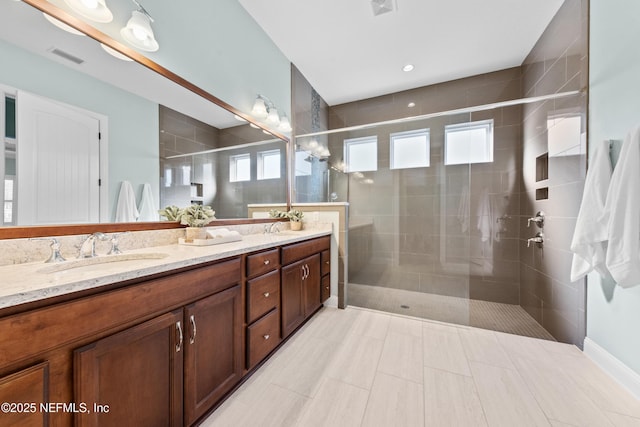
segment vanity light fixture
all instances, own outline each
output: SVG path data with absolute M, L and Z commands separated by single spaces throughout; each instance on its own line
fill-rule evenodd
M 278 112 L 278 111 L 272 104 L 268 109 L 268 114 L 266 118 L 266 122 L 271 125 L 276 126 L 280 125 L 280 118 Z
M 235 119 L 241 122 L 245 122 L 248 120 L 246 120 L 240 116 L 234 114 L 234 119 Z
M 106 5 L 105 0 L 64 0 L 67 5 L 75 12 L 81 16 L 95 22 L 104 23 L 110 23 L 113 19 L 113 15 L 109 8 Z
M 127 56 L 108 46 L 102 43 L 100 43 L 101 48 L 108 53 L 114 57 L 118 59 L 123 61 L 132 62 L 133 60 Z
M 292 131 L 292 128 L 289 120 L 285 113 L 280 118 L 280 123 L 278 127 L 279 130 L 283 132 L 287 132 L 287 133 Z
M 159 49 L 159 45 L 155 38 L 151 25 L 154 20 L 139 2 L 132 0 L 138 8 L 138 10 L 133 11 L 131 17 L 124 28 L 121 29 L 121 35 L 131 45 L 138 49 L 149 52 L 154 52 Z
M 256 118 L 261 119 L 265 119 L 268 115 L 267 105 L 265 99 L 265 98 L 260 95 L 257 95 L 257 96 L 252 109 L 252 113 Z
M 85 34 L 77 30 L 63 22 L 45 13 L 43 13 L 45 19 L 58 28 L 63 30 L 71 34 L 82 36 L 85 36 Z

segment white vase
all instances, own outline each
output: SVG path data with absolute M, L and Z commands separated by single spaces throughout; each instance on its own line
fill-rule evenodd
M 188 242 L 192 242 L 196 239 L 206 239 L 206 229 L 202 227 L 187 227 L 186 230 L 186 236 L 185 241 Z

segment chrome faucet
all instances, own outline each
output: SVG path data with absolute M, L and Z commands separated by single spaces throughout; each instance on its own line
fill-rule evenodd
M 61 245 L 56 238 L 31 238 L 28 240 L 39 240 L 50 241 L 51 253 L 49 257 L 45 262 L 46 263 L 62 262 L 66 259 L 60 254 Z
M 81 244 L 79 253 L 78 258 L 91 258 L 96 256 L 95 247 L 96 249 L 96 239 L 103 241 L 108 240 L 108 236 L 101 232 L 95 232 L 87 237 L 85 241 Z M 89 244 L 89 249 L 87 254 L 87 250 L 85 247 Z
M 270 234 L 280 232 L 280 222 L 272 222 L 274 223 L 264 225 L 264 234 Z
M 537 228 L 542 228 L 544 227 L 545 217 L 545 213 L 542 211 L 538 211 L 540 212 L 537 212 L 535 217 L 529 218 L 527 221 L 527 227 L 530 227 L 532 221 L 534 223 L 539 227 Z
M 538 248 L 542 248 L 544 241 L 544 235 L 542 232 L 538 232 L 534 237 L 527 239 L 527 247 L 530 247 L 531 243 L 535 243 L 536 244 Z

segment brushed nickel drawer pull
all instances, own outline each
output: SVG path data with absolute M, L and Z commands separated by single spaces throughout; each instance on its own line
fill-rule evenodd
M 331 288 L 328 286 L 326 286 L 325 289 L 328 290 Z
M 263 338 L 266 340 L 268 340 L 270 337 L 270 335 L 268 334 L 264 335 L 263 334 Z
M 190 340 L 190 344 L 194 344 L 197 332 L 196 324 L 194 315 L 190 315 L 190 320 L 192 328 L 192 334 Z
M 265 260 L 264 263 L 264 265 L 269 265 L 270 263 L 270 261 L 269 260 Z
M 264 297 L 267 298 L 271 295 L 269 294 L 271 293 L 267 292 L 265 294 L 264 292 Z
M 176 321 L 176 332 L 178 332 L 178 342 L 176 345 L 176 352 L 180 352 L 183 342 L 183 333 L 181 323 L 179 320 L 177 323 Z

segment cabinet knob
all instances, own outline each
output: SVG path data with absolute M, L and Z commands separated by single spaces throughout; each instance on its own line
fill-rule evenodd
M 263 334 L 263 338 L 266 340 L 268 340 L 270 337 L 270 335 L 268 334 L 264 335 Z
M 265 260 L 264 263 L 264 265 L 269 265 L 270 263 L 270 261 L 269 260 Z
M 328 290 L 330 289 L 329 286 L 326 286 L 325 289 Z
M 264 297 L 267 298 L 271 295 L 269 294 L 271 293 L 267 292 L 265 294 L 264 292 Z
M 324 262 L 328 265 L 330 264 L 330 261 L 328 261 Z

